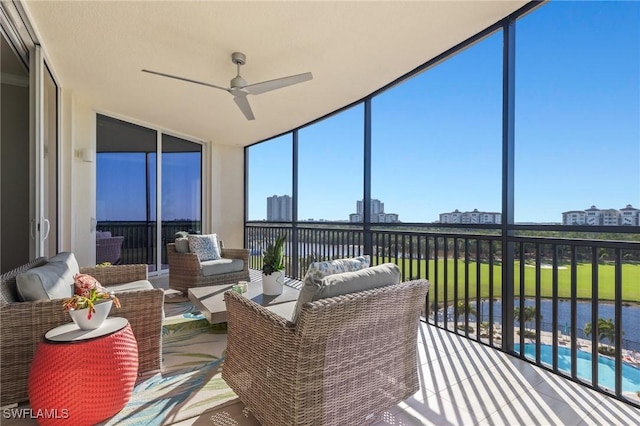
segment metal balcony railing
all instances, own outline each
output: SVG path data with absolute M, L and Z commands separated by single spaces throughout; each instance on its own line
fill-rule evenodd
M 97 231 L 110 231 L 113 236 L 124 236 L 121 259 L 120 264 L 155 264 L 156 248 L 156 221 L 147 222 L 143 221 L 101 221 L 97 223 Z M 201 229 L 201 222 L 197 221 L 167 221 L 162 222 L 161 241 L 161 264 L 167 264 L 166 244 L 173 242 L 175 233 L 179 231 L 187 231 L 195 233 L 199 233 Z
M 427 278 L 432 285 L 424 304 L 424 321 L 509 353 L 584 385 L 640 407 L 640 298 L 640 242 L 633 232 L 623 235 L 619 240 L 611 239 L 612 234 L 577 234 L 554 227 L 553 232 L 532 232 L 526 227 L 506 237 L 498 226 L 458 228 L 416 224 L 388 227 L 377 225 L 278 223 L 246 222 L 246 245 L 251 251 L 249 267 L 260 270 L 262 249 L 279 234 L 287 235 L 286 258 L 287 276 L 302 280 L 310 262 L 369 254 L 373 265 L 389 262 L 397 264 L 402 272 L 402 279 Z

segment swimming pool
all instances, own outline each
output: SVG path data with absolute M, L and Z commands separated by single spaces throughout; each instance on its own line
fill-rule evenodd
M 613 359 L 600 355 L 598 362 L 598 385 L 614 390 L 615 388 L 615 363 Z M 640 369 L 629 364 L 622 362 L 622 391 L 630 391 L 635 392 L 640 391 Z M 584 380 L 591 381 L 592 377 L 592 356 L 590 352 L 577 350 L 577 373 L 578 377 Z M 558 369 L 563 370 L 567 372 L 571 372 L 571 349 L 563 346 L 558 346 Z M 552 365 L 552 345 L 541 345 L 541 362 Z M 535 344 L 525 344 L 525 355 L 530 358 L 535 359 Z M 516 344 L 514 348 L 516 352 L 520 352 L 520 345 Z

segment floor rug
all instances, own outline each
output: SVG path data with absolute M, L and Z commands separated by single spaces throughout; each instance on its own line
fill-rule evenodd
M 163 368 L 162 372 L 138 380 L 131 399 L 124 409 L 102 425 L 166 425 L 199 416 L 206 411 L 215 410 L 237 402 L 237 397 L 221 378 L 222 367 L 226 345 L 226 324 L 211 325 L 191 306 L 183 306 L 185 313 L 166 317 L 163 328 Z

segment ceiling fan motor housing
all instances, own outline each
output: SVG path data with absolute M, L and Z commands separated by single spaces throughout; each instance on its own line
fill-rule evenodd
M 240 52 L 235 52 L 233 53 L 232 54 L 232 62 L 235 64 L 240 65 L 244 65 L 246 62 L 246 55 Z

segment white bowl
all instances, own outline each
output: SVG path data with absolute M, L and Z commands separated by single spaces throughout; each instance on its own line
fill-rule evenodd
M 108 300 L 94 305 L 95 312 L 92 314 L 91 319 L 88 319 L 88 308 L 76 310 L 70 310 L 69 313 L 75 324 L 82 330 L 92 330 L 100 327 L 107 317 L 111 309 L 113 302 L 112 300 Z

